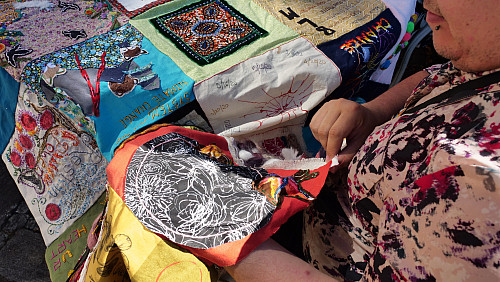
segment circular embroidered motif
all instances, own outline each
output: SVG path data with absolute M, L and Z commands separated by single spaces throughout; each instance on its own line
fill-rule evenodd
M 47 205 L 45 211 L 47 218 L 52 221 L 59 219 L 59 218 L 61 215 L 61 210 L 59 206 L 55 204 L 51 203 Z

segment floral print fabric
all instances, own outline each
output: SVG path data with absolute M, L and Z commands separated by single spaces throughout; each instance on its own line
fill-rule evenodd
M 476 95 L 449 105 L 436 108 L 431 105 L 414 113 L 403 114 L 376 128 L 351 163 L 349 174 L 349 205 L 356 218 L 349 223 L 368 232 L 373 239 L 364 245 L 369 252 L 366 269 L 360 279 L 381 281 L 402 280 L 444 280 L 467 281 L 473 280 L 492 281 L 497 279 L 500 274 L 499 266 L 500 222 L 500 195 L 496 189 L 500 183 L 499 164 L 500 146 L 498 146 L 500 116 L 496 110 L 499 101 L 500 85 L 496 83 L 478 90 Z M 441 66 L 434 66 L 429 69 L 430 75 L 415 90 L 409 101 L 418 100 L 417 105 L 441 94 L 453 87 L 492 72 L 476 73 L 462 72 L 449 63 Z M 373 252 L 368 246 L 373 245 Z

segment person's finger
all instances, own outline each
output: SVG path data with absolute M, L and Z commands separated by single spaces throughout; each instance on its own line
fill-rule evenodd
M 348 139 L 347 145 L 342 151 L 338 153 L 339 162 L 343 162 L 350 163 L 354 156 L 359 150 L 362 147 L 370 133 L 371 133 L 372 129 L 371 127 L 365 125 L 362 129 L 361 127 L 356 131 L 352 131 L 355 133 L 347 137 Z
M 335 121 L 335 122 L 330 128 L 327 139 L 327 144 L 325 148 L 327 156 L 331 158 L 335 157 L 339 152 L 341 148 L 344 139 L 351 133 L 355 126 L 355 122 L 353 122 L 351 115 L 347 114 L 341 114 Z
M 327 145 L 330 130 L 333 125 L 338 118 L 340 113 L 336 111 L 318 111 L 315 117 L 317 117 L 315 121 L 310 124 L 311 131 L 315 139 L 319 141 L 325 150 Z

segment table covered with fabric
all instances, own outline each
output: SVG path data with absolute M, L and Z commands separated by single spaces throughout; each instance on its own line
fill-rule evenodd
M 2 85 L 2 111 L 2 157 L 38 224 L 47 247 L 46 260 L 53 280 L 109 280 L 127 277 L 136 280 L 158 279 L 174 275 L 182 280 L 217 280 L 214 264 L 221 266 L 234 264 L 271 235 L 292 215 L 306 207 L 322 187 L 330 165 L 315 156 L 320 146 L 312 137 L 306 121 L 309 113 L 328 98 L 363 98 L 368 81 L 389 84 L 399 48 L 414 10 L 415 1 L 372 0 L 322 1 L 255 0 L 149 1 L 14 1 L 0 1 Z

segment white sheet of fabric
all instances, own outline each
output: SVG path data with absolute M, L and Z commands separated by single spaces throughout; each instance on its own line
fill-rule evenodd
M 216 134 L 224 136 L 237 136 L 257 130 L 262 130 L 307 114 L 307 112 L 317 105 L 341 83 L 341 75 L 337 66 L 310 42 L 303 38 L 298 38 L 265 53 L 242 62 L 218 74 L 196 84 L 194 88 L 194 93 Z

